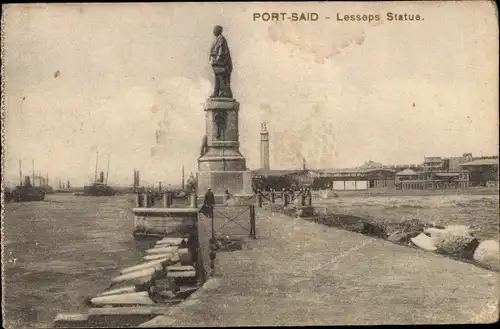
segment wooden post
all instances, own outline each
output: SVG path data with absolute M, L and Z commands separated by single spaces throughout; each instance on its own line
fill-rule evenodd
M 252 205 L 250 205 L 250 237 L 254 239 L 256 238 L 256 233 L 255 216 L 255 207 Z
M 271 201 L 274 205 L 275 201 L 275 193 L 274 189 L 271 189 Z
M 281 199 L 284 203 L 285 194 L 285 190 L 286 189 L 282 188 L 281 195 Z
M 143 195 L 143 206 L 147 208 L 150 206 L 149 201 L 149 195 L 148 191 L 145 191 Z
M 171 204 L 170 203 L 169 193 L 170 193 L 169 191 L 165 191 L 164 193 L 163 191 L 163 203 L 165 208 L 170 208 Z
M 195 191 L 192 191 L 191 195 L 190 196 L 190 207 L 193 208 L 197 208 L 197 196 Z
M 259 208 L 262 208 L 262 194 L 261 190 L 257 190 L 257 203 Z
M 309 188 L 308 190 L 307 199 L 307 205 L 310 207 L 312 207 L 312 192 Z
M 285 192 L 283 193 L 284 199 L 284 206 L 286 207 L 288 204 L 288 196 L 289 196 L 287 192 Z
M 142 207 L 142 196 L 140 192 L 136 192 L 135 199 L 136 199 L 135 202 L 137 208 Z

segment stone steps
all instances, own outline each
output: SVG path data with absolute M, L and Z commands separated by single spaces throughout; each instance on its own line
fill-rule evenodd
M 155 243 L 154 247 L 146 250 L 142 263 L 119 270 L 119 275 L 111 279 L 109 289 L 89 299 L 89 303 L 93 308 L 89 309 L 88 314 L 59 314 L 54 320 L 54 328 L 87 327 L 135 327 L 166 311 L 165 306 L 178 304 L 198 289 L 196 277 L 196 270 L 193 264 L 193 260 L 190 250 L 185 247 L 189 239 L 180 237 L 164 237 Z

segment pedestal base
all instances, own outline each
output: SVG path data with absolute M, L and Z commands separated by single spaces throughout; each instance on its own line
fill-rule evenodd
M 238 196 L 249 196 L 253 195 L 252 182 L 252 176 L 251 171 L 208 171 L 204 172 L 198 172 L 198 182 L 197 191 L 198 195 L 203 196 L 210 187 L 215 196 L 223 196 L 226 189 L 231 195 Z

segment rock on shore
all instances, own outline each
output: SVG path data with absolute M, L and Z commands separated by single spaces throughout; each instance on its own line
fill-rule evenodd
M 473 256 L 474 260 L 484 267 L 496 271 L 500 271 L 499 264 L 500 259 L 499 252 L 499 242 L 494 240 L 487 240 L 480 243 L 476 249 Z

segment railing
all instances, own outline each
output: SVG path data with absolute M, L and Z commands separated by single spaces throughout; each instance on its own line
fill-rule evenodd
M 218 239 L 224 237 L 231 237 L 229 238 L 248 236 L 254 240 L 256 237 L 256 230 L 255 209 L 255 205 L 217 205 L 210 207 L 202 207 L 200 212 L 210 220 L 211 226 L 211 235 L 213 239 Z
M 281 199 L 284 206 L 294 202 L 298 197 L 299 201 L 299 205 L 305 207 L 305 206 L 312 207 L 312 196 L 311 189 L 307 188 L 302 188 L 296 192 L 291 189 L 286 190 L 284 189 L 278 193 L 274 190 L 269 191 L 271 192 L 265 193 L 261 190 L 257 190 L 256 194 L 257 198 L 257 204 L 260 209 L 262 206 L 265 199 L 270 203 L 275 204 L 277 199 Z
M 174 204 L 173 200 L 174 198 L 174 193 L 168 190 L 163 192 L 151 192 L 147 191 L 143 192 L 136 192 L 135 195 L 136 197 L 135 202 L 136 208 L 150 208 L 154 206 L 157 199 L 161 198 L 163 202 L 163 208 L 171 208 Z M 189 203 L 187 206 L 190 208 L 197 208 L 197 197 L 196 193 L 191 193 L 189 196 Z

